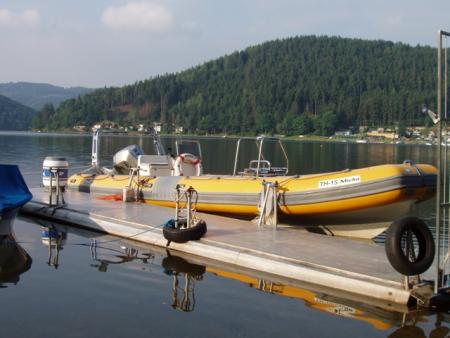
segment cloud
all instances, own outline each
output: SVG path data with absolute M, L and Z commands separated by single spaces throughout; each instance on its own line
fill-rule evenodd
M 171 28 L 173 24 L 173 16 L 170 10 L 158 4 L 151 2 L 130 2 L 122 6 L 111 6 L 105 9 L 102 15 L 102 21 L 107 27 L 118 30 L 142 31 L 157 32 L 163 32 Z
M 27 9 L 20 13 L 14 13 L 6 9 L 0 9 L 0 27 L 8 27 L 12 28 L 21 27 L 33 27 L 38 25 L 40 21 L 40 15 L 38 11 L 34 9 Z

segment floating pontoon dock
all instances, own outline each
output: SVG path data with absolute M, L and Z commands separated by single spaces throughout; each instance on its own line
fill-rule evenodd
M 394 270 L 388 262 L 383 246 L 372 243 L 310 233 L 300 229 L 289 227 L 259 227 L 253 222 L 219 216 L 199 213 L 198 217 L 206 221 L 208 229 L 207 233 L 200 241 L 191 241 L 185 244 L 171 243 L 169 248 L 179 251 L 263 273 L 307 283 L 343 292 L 398 304 L 407 304 L 413 297 L 421 302 L 427 303 L 431 294 L 429 285 L 405 289 L 404 277 Z M 41 188 L 32 190 L 34 199 L 23 207 L 22 214 L 34 217 L 102 232 L 166 248 L 167 242 L 162 233 L 162 225 L 169 219 L 174 218 L 174 209 L 144 204 L 98 200 L 91 194 L 69 191 L 64 194 L 66 205 L 55 207 L 48 206 L 48 193 Z

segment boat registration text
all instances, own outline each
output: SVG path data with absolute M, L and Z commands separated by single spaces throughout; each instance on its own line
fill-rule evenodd
M 333 179 L 319 181 L 318 184 L 318 188 L 329 188 L 338 186 L 342 186 L 352 184 L 356 184 L 361 182 L 361 176 L 357 175 L 358 176 L 352 176 Z

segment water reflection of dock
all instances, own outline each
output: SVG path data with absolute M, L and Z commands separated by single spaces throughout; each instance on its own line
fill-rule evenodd
M 241 268 L 248 268 L 275 276 L 315 285 L 324 288 L 337 290 L 356 298 L 369 297 L 375 302 L 389 302 L 393 304 L 406 304 L 417 297 L 423 297 L 414 290 L 406 290 L 403 283 L 403 277 L 390 266 L 385 255 L 384 248 L 376 244 L 314 234 L 287 227 L 278 229 L 266 228 L 260 229 L 251 222 L 204 214 L 199 216 L 208 223 L 208 233 L 202 240 L 189 242 L 185 244 L 172 243 L 169 248 L 182 252 L 204 257 Z M 162 235 L 161 227 L 169 219 L 173 217 L 173 209 L 147 205 L 124 203 L 98 200 L 90 195 L 70 191 L 65 195 L 68 203 L 65 207 L 49 207 L 43 202 L 45 198 L 41 189 L 33 191 L 35 199 L 22 210 L 28 215 L 108 233 L 166 248 L 167 242 Z
M 90 239 L 89 242 L 84 243 L 86 254 L 90 256 L 92 261 L 89 265 L 95 268 L 100 273 L 108 273 L 118 265 L 132 265 L 132 269 L 138 267 L 140 271 L 149 271 L 159 267 L 167 276 L 167 282 L 170 286 L 167 298 L 171 307 L 175 310 L 186 312 L 196 311 L 204 302 L 201 291 L 203 282 L 212 278 L 221 278 L 226 279 L 249 286 L 248 292 L 260 292 L 270 294 L 277 297 L 284 297 L 302 302 L 309 308 L 335 316 L 342 317 L 366 323 L 378 330 L 391 330 L 396 329 L 400 334 L 405 330 L 413 330 L 423 332 L 415 323 L 429 322 L 426 312 L 410 309 L 406 306 L 384 302 L 369 303 L 374 300 L 361 297 L 357 299 L 345 298 L 344 294 L 336 290 L 320 288 L 295 281 L 263 273 L 250 269 L 244 269 L 228 264 L 223 264 L 213 260 L 188 254 L 181 254 L 174 251 L 112 236 L 96 233 L 81 229 L 48 222 L 38 221 L 39 225 L 58 233 L 58 237 L 66 236 L 68 232 Z M 81 244 L 68 241 L 65 250 L 70 250 L 71 245 L 79 246 Z M 440 318 L 440 322 L 446 319 Z M 438 329 L 446 329 L 444 326 Z M 59 263 L 64 265 L 65 261 Z

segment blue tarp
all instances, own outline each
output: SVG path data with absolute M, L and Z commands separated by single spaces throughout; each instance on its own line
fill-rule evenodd
M 32 196 L 23 178 L 17 165 L 4 165 L 0 164 L 0 216 L 6 211 L 19 207 L 31 200 Z

